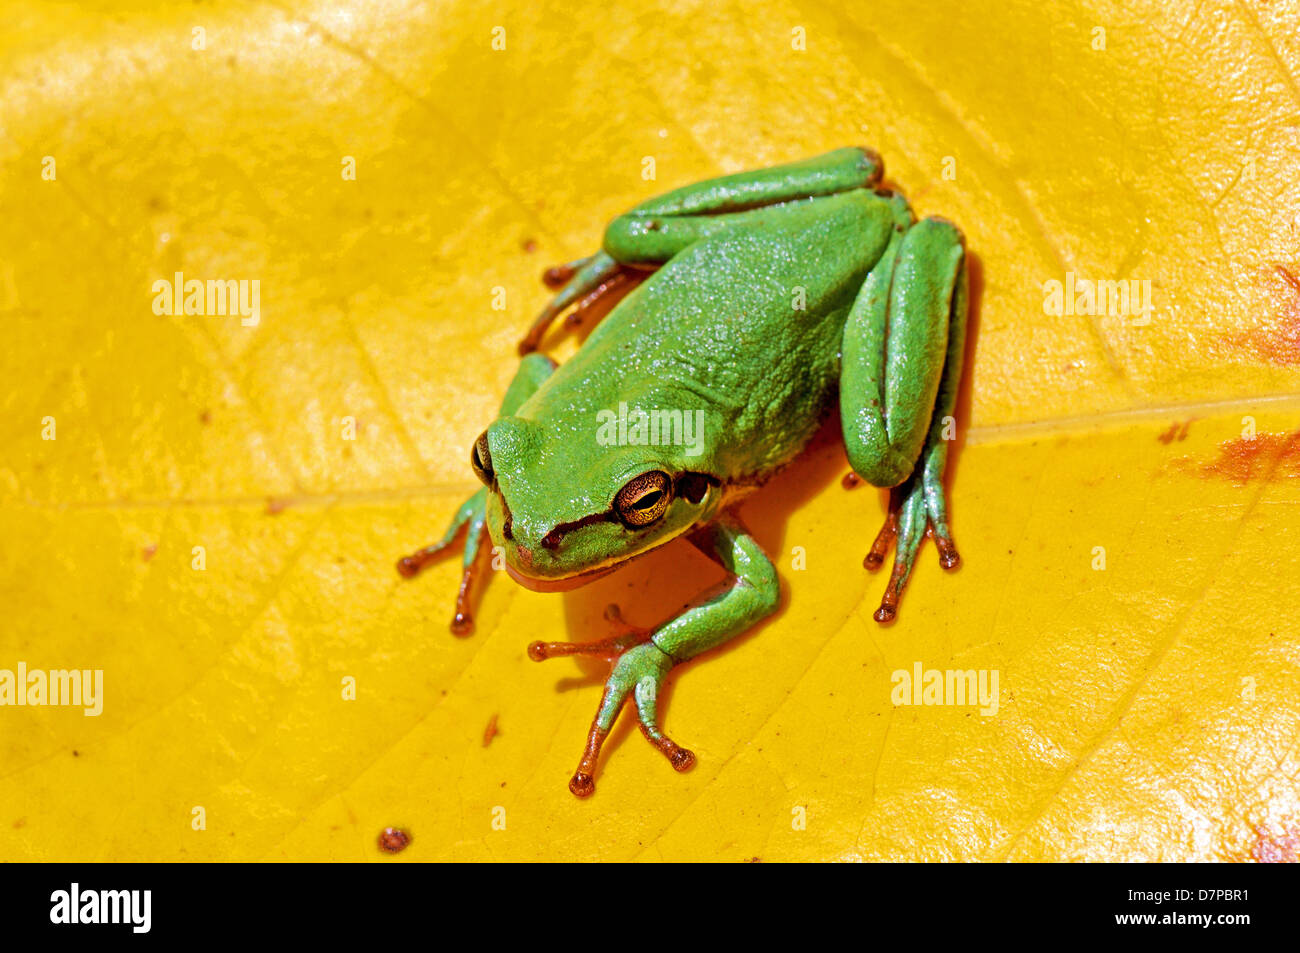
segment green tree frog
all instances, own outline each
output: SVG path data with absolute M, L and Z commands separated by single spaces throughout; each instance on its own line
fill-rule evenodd
M 891 488 L 888 515 L 864 562 L 875 570 L 896 542 L 895 562 L 875 620 L 891 622 L 924 535 L 934 538 L 943 568 L 957 567 L 943 483 L 947 452 L 945 421 L 950 423 L 962 369 L 968 298 L 964 238 L 956 226 L 938 217 L 916 221 L 904 197 L 881 187 L 882 161 L 872 150 L 844 147 L 816 158 L 703 181 L 644 202 L 608 225 L 600 252 L 549 270 L 543 278 L 556 292 L 519 346 L 523 359 L 496 418 L 472 445 L 470 465 L 484 486 L 457 511 L 443 539 L 397 563 L 408 577 L 464 536 L 464 570 L 452 631 L 470 631 L 470 591 L 491 540 L 513 579 L 534 590 L 553 591 L 581 585 L 683 535 L 727 570 L 727 580 L 652 630 L 621 624 L 609 638 L 589 643 L 532 643 L 527 651 L 534 660 L 579 653 L 605 657 L 613 665 L 569 789 L 580 798 L 592 794 L 599 751 L 622 707 L 631 698 L 644 736 L 679 770 L 690 769 L 696 757 L 662 732 L 659 690 L 672 667 L 722 644 L 776 611 L 781 596 L 777 571 L 734 513 L 739 502 L 797 456 L 838 403 L 848 461 L 856 474 L 877 487 Z M 572 306 L 571 322 L 595 325 L 575 356 L 561 366 L 536 351 L 547 328 Z

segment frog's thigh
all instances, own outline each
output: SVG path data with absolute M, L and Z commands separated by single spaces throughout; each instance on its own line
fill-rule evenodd
M 839 149 L 811 159 L 710 179 L 665 193 L 640 204 L 608 225 L 602 250 L 614 260 L 626 264 L 664 262 L 697 239 L 727 226 L 726 216 L 794 200 L 839 194 L 857 189 L 875 188 L 884 168 L 878 155 L 869 149 L 852 147 Z
M 851 310 L 842 336 L 841 403 L 843 433 L 852 469 L 875 486 L 892 487 L 909 477 L 923 449 L 945 370 L 952 323 L 961 334 L 964 315 L 958 313 L 956 292 L 965 255 L 961 231 L 945 220 L 930 218 L 915 224 L 893 240 L 864 283 Z
M 873 188 L 879 181 L 884 168 L 880 156 L 871 149 L 847 146 L 809 159 L 709 179 L 656 196 L 634 207 L 629 215 L 676 216 L 733 212 L 800 198 L 836 194 L 858 188 Z
M 536 350 L 549 325 L 564 310 L 616 280 L 626 265 L 660 265 L 700 238 L 732 225 L 747 211 L 797 199 L 833 195 L 877 185 L 884 169 L 878 154 L 868 149 L 852 147 L 839 149 L 811 159 L 712 179 L 681 188 L 648 200 L 612 222 L 606 230 L 601 251 L 548 272 L 547 283 L 552 286 L 563 283 L 518 346 L 521 355 Z

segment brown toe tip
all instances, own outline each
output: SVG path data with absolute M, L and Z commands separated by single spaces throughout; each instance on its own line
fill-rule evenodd
M 535 641 L 528 646 L 527 653 L 530 659 L 540 662 L 548 659 L 545 643 L 539 641 Z
M 672 754 L 669 759 L 672 766 L 677 772 L 684 772 L 689 770 L 696 764 L 696 756 L 689 750 L 680 748 Z
M 583 773 L 578 773 L 573 776 L 569 783 L 569 788 L 572 794 L 580 798 L 588 798 L 594 791 L 594 781 L 591 775 Z
M 881 554 L 871 552 L 866 555 L 863 562 L 864 568 L 870 571 L 876 571 L 883 565 L 884 558 Z
M 465 636 L 473 633 L 474 629 L 474 622 L 472 616 L 464 612 L 457 612 L 454 616 L 450 625 L 450 630 L 454 635 L 461 636 Z
M 896 618 L 897 612 L 896 608 L 892 606 L 882 604 L 873 615 L 874 620 L 882 624 L 886 624 L 892 622 Z
M 412 578 L 418 573 L 420 566 L 418 562 L 410 556 L 406 556 L 397 561 L 396 566 L 398 573 L 405 578 Z
M 940 554 L 940 564 L 943 569 L 950 571 L 959 567 L 961 563 L 961 556 L 954 550 Z

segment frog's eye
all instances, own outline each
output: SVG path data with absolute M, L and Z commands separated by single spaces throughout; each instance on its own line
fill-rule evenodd
M 659 519 L 666 511 L 671 501 L 672 487 L 670 478 L 662 471 L 651 471 L 634 478 L 619 491 L 614 501 L 614 509 L 620 520 L 629 528 L 635 529 L 647 526 Z
M 494 473 L 488 445 L 486 430 L 476 441 L 471 451 L 471 465 L 475 474 L 485 486 L 491 487 L 494 480 Z

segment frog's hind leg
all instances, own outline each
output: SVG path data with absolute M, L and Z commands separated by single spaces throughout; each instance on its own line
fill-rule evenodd
M 724 216 L 789 201 L 877 186 L 884 169 L 878 154 L 868 149 L 853 147 L 835 150 L 812 159 L 707 180 L 669 192 L 644 202 L 612 222 L 605 233 L 602 250 L 591 256 L 549 268 L 542 277 L 545 284 L 558 292 L 536 319 L 519 345 L 521 355 L 535 351 L 552 322 L 568 308 L 577 304 L 575 323 L 590 324 L 602 317 L 656 267 L 699 238 L 725 227 Z
M 602 252 L 584 259 L 548 268 L 542 275 L 543 284 L 559 292 L 537 317 L 518 346 L 519 353 L 524 356 L 537 350 L 545 333 L 559 315 L 572 306 L 564 324 L 569 328 L 584 326 L 592 328 L 628 294 L 653 272 L 654 267 L 624 265 L 611 259 Z
M 591 262 L 594 256 L 587 256 L 573 261 L 548 267 L 542 274 L 542 282 L 547 288 L 557 291 L 564 287 L 580 269 Z
M 625 297 L 653 273 L 653 269 L 624 266 L 611 277 L 603 282 L 581 299 L 565 318 L 565 327 L 572 329 L 585 326 L 591 331 Z
M 557 293 L 539 314 L 518 346 L 519 355 L 527 355 L 537 350 L 544 335 L 555 319 L 570 307 L 586 299 L 600 297 L 602 288 L 608 288 L 624 270 L 624 266 L 602 251 L 583 259 L 550 268 L 543 275 L 543 282 L 549 287 L 558 288 Z
M 897 546 L 893 571 L 874 619 L 883 623 L 894 619 L 923 537 L 934 537 L 943 569 L 955 569 L 961 562 L 950 531 L 943 478 L 953 425 L 952 416 L 961 377 L 967 313 L 967 280 L 963 239 L 954 225 L 939 219 L 926 219 L 900 232 L 864 284 L 846 322 L 842 350 L 841 407 L 846 447 L 853 470 L 876 486 L 891 487 L 889 516 L 863 562 L 867 569 L 879 569 L 892 542 Z

